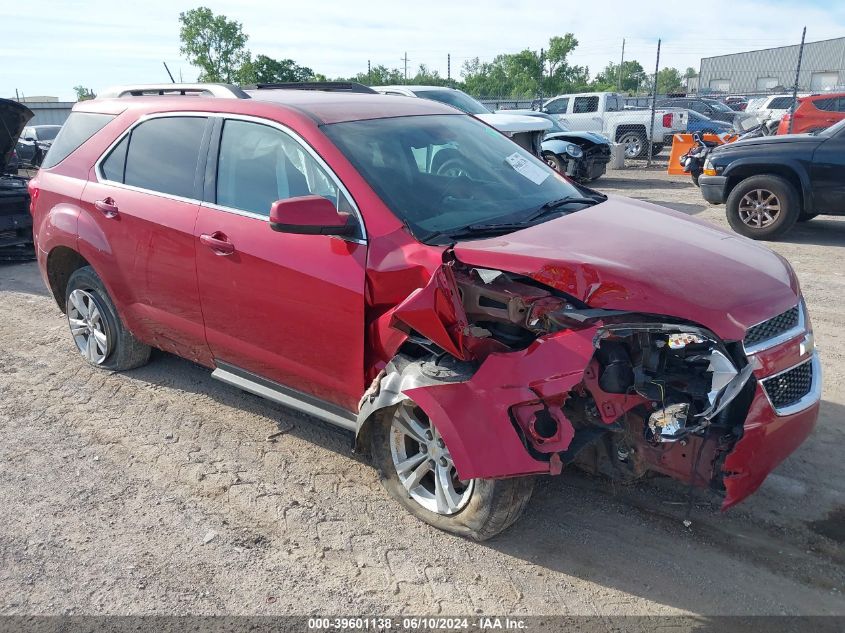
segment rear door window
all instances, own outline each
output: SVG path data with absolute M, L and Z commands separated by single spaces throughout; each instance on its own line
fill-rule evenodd
M 145 121 L 132 130 L 126 155 L 123 181 L 126 185 L 186 198 L 195 198 L 195 179 L 200 149 L 207 121 L 206 117 L 163 117 Z
M 109 154 L 105 161 L 101 164 L 101 171 L 104 178 L 110 181 L 123 183 L 126 157 L 129 141 L 129 134 L 122 139 L 122 140 Z
M 574 100 L 573 113 L 590 113 L 598 111 L 599 103 L 599 96 L 590 96 L 588 97 L 576 97 Z
M 41 167 L 47 169 L 58 164 L 115 118 L 115 115 L 94 113 L 72 112 L 56 137 L 42 163 Z

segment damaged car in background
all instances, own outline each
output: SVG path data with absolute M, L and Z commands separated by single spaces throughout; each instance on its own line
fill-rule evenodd
M 574 183 L 483 123 L 435 101 L 300 90 L 249 90 L 203 85 L 165 86 L 117 90 L 77 105 L 32 187 L 39 268 L 68 321 L 74 343 L 88 363 L 113 372 L 145 364 L 152 345 L 209 367 L 214 378 L 354 431 L 356 449 L 370 453 L 388 492 L 412 514 L 443 530 L 482 540 L 501 532 L 518 518 L 530 498 L 534 475 L 555 475 L 574 467 L 626 482 L 657 473 L 723 496 L 723 509 L 742 501 L 812 432 L 818 413 L 822 379 L 812 329 L 796 276 L 787 261 L 764 247 L 680 213 L 641 201 L 606 196 Z M 463 168 L 441 173 L 433 160 L 445 148 L 457 155 Z M 158 182 L 139 166 L 162 164 Z M 186 213 L 182 229 L 156 219 L 178 217 Z M 248 187 L 234 174 L 250 173 Z
M 29 209 L 30 197 L 27 188 L 28 179 L 17 175 L 20 164 L 15 151 L 16 143 L 26 123 L 34 116 L 31 110 L 24 105 L 12 100 L 0 99 L 0 261 L 17 261 L 34 259 L 32 231 L 32 220 Z

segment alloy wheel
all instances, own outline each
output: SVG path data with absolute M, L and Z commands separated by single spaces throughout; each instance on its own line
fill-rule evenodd
M 627 134 L 621 140 L 621 142 L 625 147 L 624 153 L 626 158 L 635 158 L 641 155 L 643 151 L 643 141 L 640 135 L 636 134 Z
M 87 360 L 93 364 L 98 365 L 105 361 L 110 351 L 111 345 L 107 323 L 92 294 L 84 290 L 76 289 L 70 293 L 67 309 L 67 316 L 73 338 L 79 350 Z
M 769 226 L 776 221 L 781 212 L 781 205 L 777 196 L 771 191 L 764 189 L 755 189 L 744 195 L 740 201 L 738 209 L 740 220 L 748 226 L 754 229 L 761 229 Z
M 392 421 L 390 432 L 390 445 L 393 462 L 400 482 L 408 492 L 409 496 L 427 510 L 442 515 L 452 515 L 462 510 L 470 500 L 474 487 L 474 480 L 463 481 L 458 478 L 450 453 L 438 431 L 419 408 L 410 402 L 403 402 L 399 407 Z

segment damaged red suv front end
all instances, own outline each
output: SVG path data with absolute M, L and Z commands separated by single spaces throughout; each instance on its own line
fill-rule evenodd
M 809 321 L 794 274 L 784 259 L 758 245 L 652 204 L 613 198 L 605 203 L 507 235 L 458 243 L 443 251 L 443 263 L 432 272 L 429 282 L 378 320 L 381 327 L 407 334 L 400 339 L 379 332 L 375 340 L 393 340 L 392 359 L 363 403 L 361 418 L 408 398 L 423 411 L 444 438 L 461 480 L 510 477 L 537 473 L 556 474 L 569 465 L 628 481 L 653 472 L 724 494 L 724 509 L 752 494 L 770 472 L 810 434 L 817 418 L 822 380 Z

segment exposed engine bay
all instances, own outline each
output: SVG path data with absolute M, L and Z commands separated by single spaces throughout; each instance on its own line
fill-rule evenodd
M 458 403 L 470 426 L 494 409 L 471 404 L 475 399 L 503 401 L 511 425 L 535 465 L 534 472 L 558 473 L 568 464 L 618 479 L 631 480 L 655 471 L 694 485 L 722 490 L 722 462 L 740 437 L 754 390 L 752 371 L 739 344 L 727 345 L 708 329 L 670 317 L 591 308 L 576 299 L 529 278 L 500 271 L 471 267 L 454 260 L 437 271 L 428 287 L 409 297 L 393 314 L 393 326 L 408 333 L 399 362 L 388 367 L 384 385 L 389 383 L 394 403 L 403 391 L 426 408 L 424 387 L 435 386 L 439 399 L 428 408 Z M 422 317 L 421 303 L 437 306 L 440 328 Z M 386 405 L 388 396 L 372 394 L 362 413 Z M 498 476 L 526 474 L 524 460 Z M 466 478 L 490 474 L 467 465 Z M 559 353 L 551 347 L 563 345 Z

